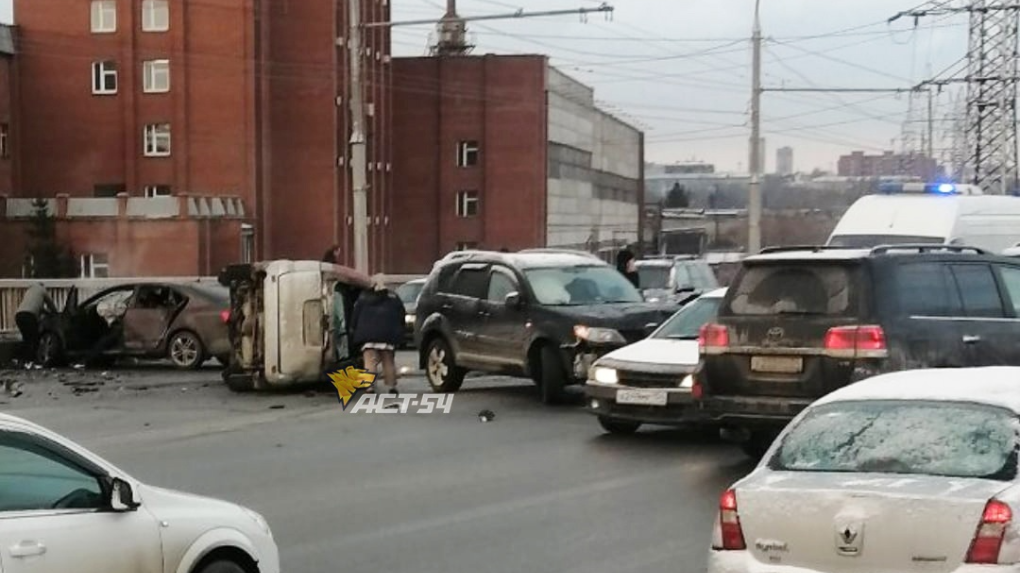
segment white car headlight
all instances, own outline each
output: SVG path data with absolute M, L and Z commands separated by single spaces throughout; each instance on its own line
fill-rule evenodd
M 262 515 L 254 511 L 247 508 L 242 508 L 245 513 L 270 537 L 272 537 L 272 532 L 268 524 L 268 523 Z
M 688 374 L 683 380 L 679 388 L 686 389 L 693 389 L 693 375 Z
M 595 367 L 593 370 L 592 377 L 594 381 L 604 384 L 617 384 L 619 380 L 617 372 L 615 369 L 602 367 Z
M 405 316 L 405 324 L 408 325 L 414 325 L 415 321 L 415 315 L 409 314 Z
M 597 344 L 610 344 L 615 343 L 622 344 L 626 344 L 626 340 L 618 330 L 608 328 L 590 327 L 579 325 L 574 327 L 574 334 L 578 339 Z

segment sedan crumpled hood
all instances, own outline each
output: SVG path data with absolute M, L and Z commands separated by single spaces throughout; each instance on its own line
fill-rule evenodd
M 658 370 L 669 371 L 677 369 L 687 371 L 692 370 L 697 366 L 699 359 L 699 343 L 694 340 L 646 339 L 609 353 L 598 361 L 600 365 L 611 365 L 622 368 L 630 367 L 642 371 L 654 372 Z

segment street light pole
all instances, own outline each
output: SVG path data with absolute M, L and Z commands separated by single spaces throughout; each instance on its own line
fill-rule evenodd
M 351 129 L 350 141 L 351 177 L 353 196 L 353 223 L 354 263 L 355 269 L 364 273 L 369 273 L 368 238 L 367 187 L 367 159 L 366 140 L 364 128 L 366 122 L 364 101 L 362 69 L 362 45 L 361 38 L 362 30 L 360 6 L 360 0 L 349 0 L 349 18 L 350 24 L 348 52 L 351 93 L 349 98 Z
M 753 36 L 752 40 L 753 46 L 752 96 L 751 111 L 750 171 L 751 177 L 749 191 L 748 213 L 749 217 L 748 236 L 748 253 L 753 254 L 761 251 L 761 225 L 762 207 L 761 178 L 762 174 L 760 120 L 760 103 L 762 91 L 761 78 L 761 59 L 762 37 L 759 14 L 760 0 L 756 0 L 755 7 Z

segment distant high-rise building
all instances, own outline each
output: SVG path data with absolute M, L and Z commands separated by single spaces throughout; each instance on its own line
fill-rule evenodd
M 783 176 L 788 176 L 794 174 L 794 150 L 790 147 L 783 147 L 777 150 L 776 169 L 777 174 Z

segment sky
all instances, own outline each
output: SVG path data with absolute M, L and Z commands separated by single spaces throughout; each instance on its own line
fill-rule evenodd
M 645 131 L 647 160 L 659 162 L 702 161 L 714 163 L 720 171 L 747 171 L 751 88 L 751 42 L 754 0 L 611 0 L 613 15 L 591 14 L 585 21 L 574 15 L 468 22 L 469 34 L 477 54 L 548 54 L 556 67 L 593 87 L 598 101 L 610 112 Z M 932 76 L 959 77 L 965 68 L 967 15 L 933 16 L 886 23 L 896 13 L 930 4 L 919 0 L 762 0 L 761 17 L 764 37 L 763 82 L 764 88 L 906 88 Z M 926 127 L 927 97 L 896 93 L 815 93 L 766 91 L 762 97 L 762 123 L 767 169 L 774 170 L 776 149 L 792 146 L 798 171 L 834 170 L 839 155 L 858 149 L 869 153 L 900 149 L 919 137 L 908 134 Z M 599 6 L 598 0 L 458 0 L 458 11 L 463 17 Z M 935 154 L 948 153 L 951 121 L 957 109 L 958 90 L 950 88 L 934 97 Z M 405 56 L 426 54 L 434 26 L 394 26 L 393 53 Z M 394 22 L 440 17 L 445 10 L 445 0 L 391 0 Z M 11 22 L 12 0 L 0 0 L 0 21 Z
M 751 46 L 754 0 L 610 0 L 615 9 L 609 21 L 601 14 L 591 14 L 585 23 L 576 15 L 467 23 L 476 54 L 546 53 L 557 67 L 595 88 L 595 96 L 609 111 L 645 130 L 647 160 L 669 163 L 696 160 L 714 163 L 720 171 L 747 170 L 750 134 Z M 923 0 L 762 0 L 761 19 L 765 41 L 763 56 L 763 86 L 767 88 L 908 88 L 931 76 L 960 77 L 965 67 L 967 15 L 922 17 L 915 28 L 913 17 L 886 23 L 895 13 L 923 6 Z M 912 115 L 910 94 L 765 92 L 762 97 L 762 121 L 767 169 L 774 170 L 776 149 L 792 146 L 798 171 L 834 170 L 839 155 L 858 149 L 869 153 L 902 149 L 904 126 L 913 131 L 926 127 L 928 96 L 915 95 Z M 464 17 L 508 13 L 522 7 L 526 12 L 599 6 L 594 0 L 458 0 L 458 12 Z M 954 88 L 933 97 L 936 154 L 947 152 L 950 117 L 958 108 Z M 394 55 L 423 55 L 434 30 L 429 26 L 394 26 Z M 394 22 L 442 16 L 444 0 L 392 0 Z

